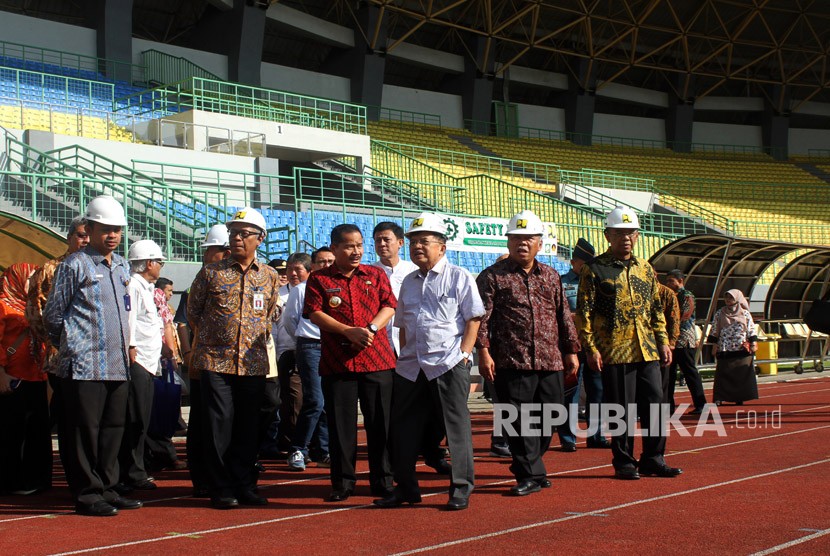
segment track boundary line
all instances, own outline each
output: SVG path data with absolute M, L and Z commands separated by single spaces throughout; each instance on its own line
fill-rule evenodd
M 574 515 L 520 526 L 475 536 L 418 548 L 393 554 L 390 556 L 405 556 L 450 547 L 500 536 L 577 519 L 584 517 L 597 515 L 636 506 L 731 485 L 794 471 L 822 464 L 830 463 L 830 458 L 829 458 L 780 469 L 764 473 L 712 484 L 686 490 L 645 499 L 637 500 Z
M 180 535 L 203 535 L 283 522 L 292 520 L 331 514 L 339 512 L 373 507 L 371 503 L 354 506 L 350 506 L 271 519 L 198 531 L 191 531 Z M 50 556 L 66 556 L 139 545 L 180 538 L 180 536 L 164 536 L 103 546 L 93 547 L 66 552 L 57 553 Z M 811 432 L 817 430 L 830 428 L 830 424 L 807 429 L 748 439 L 675 453 L 675 454 L 719 448 L 756 441 Z M 563 471 L 552 475 L 561 475 L 610 467 L 610 463 L 599 466 Z M 482 485 L 482 487 L 497 486 L 512 482 L 516 479 L 511 478 L 502 481 L 498 481 Z M 446 490 L 424 495 L 424 497 L 444 494 Z M 757 478 L 771 474 L 779 473 L 779 471 L 753 476 Z M 749 479 L 745 478 L 731 481 L 723 484 L 729 484 Z M 586 516 L 603 512 L 603 510 L 582 514 Z M 678 493 L 673 493 L 669 495 L 663 495 L 663 498 L 674 496 Z M 711 487 L 707 486 L 695 490 L 704 490 Z M 830 458 L 821 462 L 830 462 Z M 572 515 L 569 519 L 576 517 Z
M 803 537 L 765 549 L 765 550 L 753 553 L 749 556 L 765 556 L 815 539 L 830 534 L 830 529 L 824 529 Z

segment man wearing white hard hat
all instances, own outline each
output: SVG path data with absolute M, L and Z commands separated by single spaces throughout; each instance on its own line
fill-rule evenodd
M 256 250 L 264 239 L 267 227 L 264 217 L 252 208 L 246 207 L 236 212 L 227 224 L 231 257 L 203 267 L 192 284 L 187 306 L 188 318 L 196 340 L 191 361 L 192 367 L 200 373 L 203 406 L 202 411 L 205 448 L 205 461 L 211 505 L 218 509 L 229 509 L 244 505 L 263 506 L 268 501 L 256 493 L 257 474 L 255 469 L 258 447 L 258 424 L 269 366 L 267 344 L 274 321 L 279 317 L 279 274 L 272 268 L 256 259 Z
M 584 268 L 580 277 L 576 316 L 577 324 L 589 367 L 602 374 L 605 403 L 622 405 L 625 413 L 620 417 L 626 423 L 636 421 L 627 417 L 629 410 L 639 411 L 640 422 L 651 429 L 659 416 L 653 412 L 663 400 L 661 367 L 671 364 L 671 353 L 655 270 L 648 262 L 632 255 L 640 232 L 638 215 L 628 207 L 618 207 L 607 213 L 605 235 L 610 247 Z M 665 444 L 653 429 L 648 436 L 643 436 L 643 449 L 639 462 L 634 456 L 634 429 L 612 434 L 612 461 L 617 479 L 636 480 L 642 475 L 672 477 L 679 475 L 683 471 L 666 465 L 661 448 Z
M 199 374 L 191 365 L 192 349 L 192 332 L 187 320 L 187 304 L 190 292 L 189 287 L 181 296 L 174 320 L 179 338 L 184 364 L 188 371 L 190 408 L 186 441 L 186 449 L 188 469 L 193 487 L 193 496 L 202 497 L 209 495 L 207 486 L 208 480 L 204 460 L 204 435 L 202 429 L 202 413 L 201 386 Z M 202 251 L 202 266 L 218 262 L 230 256 L 229 236 L 226 224 L 215 224 L 209 230 L 200 245 Z
M 130 246 L 128 257 L 132 273 L 129 288 L 131 307 L 129 314 L 130 340 L 129 344 L 130 378 L 127 421 L 119 456 L 120 482 L 115 489 L 124 494 L 134 490 L 152 490 L 157 488 L 153 478 L 148 476 L 144 461 L 144 455 L 154 391 L 153 376 L 160 376 L 160 361 L 163 340 L 162 336 L 164 326 L 153 299 L 155 283 L 164 264 L 164 256 L 160 247 L 153 240 L 140 240 Z
M 551 267 L 535 260 L 542 247 L 544 224 L 532 211 L 525 210 L 512 217 L 507 228 L 508 257 L 485 269 L 477 278 L 478 287 L 486 310 L 476 342 L 479 352 L 479 370 L 483 378 L 493 381 L 499 401 L 516 407 L 520 420 L 513 427 L 518 434 L 505 431 L 512 456 L 511 469 L 518 483 L 510 489 L 513 496 L 525 496 L 551 486 L 542 458 L 550 446 L 552 431 L 543 429 L 536 435 L 521 436 L 521 431 L 533 427 L 526 409 L 531 404 L 564 404 L 564 374 L 575 375 L 579 365 L 577 357 L 580 345 L 559 274 Z
M 392 457 L 396 487 L 390 495 L 374 501 L 375 505 L 388 508 L 422 501 L 415 469 L 423 438 L 436 417 L 440 416 L 452 456 L 447 510 L 467 509 L 474 486 L 474 473 L 471 423 L 467 403 L 470 386 L 471 353 L 484 309 L 472 275 L 466 270 L 448 262 L 446 258 L 446 225 L 440 216 L 432 213 L 423 213 L 413 220 L 406 234 L 410 244 L 410 258 L 419 269 L 407 275 L 401 285 L 394 325 L 400 328 L 400 354 L 393 379 L 393 396 L 391 430 Z
M 64 403 L 66 448 L 62 451 L 68 484 L 78 513 L 93 516 L 113 516 L 121 509 L 141 508 L 141 502 L 121 497 L 114 489 L 119 479 L 118 453 L 124 431 L 127 410 L 129 369 L 129 315 L 131 300 L 128 290 L 130 276 L 127 261 L 115 252 L 121 242 L 123 230 L 127 223 L 123 207 L 111 196 L 99 196 L 88 203 L 85 215 L 89 244 L 67 258 L 56 270 L 53 287 L 44 309 L 44 325 L 53 345 L 59 346 L 57 376 L 62 379 L 61 391 Z

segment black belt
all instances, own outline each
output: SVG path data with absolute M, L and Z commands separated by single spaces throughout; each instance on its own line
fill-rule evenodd
M 303 337 L 298 337 L 297 339 L 297 343 L 300 344 L 300 343 L 307 344 L 320 344 L 321 340 L 320 339 L 316 339 Z

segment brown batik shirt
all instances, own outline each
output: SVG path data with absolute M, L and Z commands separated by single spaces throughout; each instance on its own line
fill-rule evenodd
M 191 287 L 187 307 L 188 319 L 196 339 L 191 364 L 194 369 L 244 376 L 266 376 L 270 370 L 266 344 L 274 322 L 279 318 L 279 276 L 276 270 L 255 260 L 245 272 L 232 257 L 203 267 L 197 275 Z
M 477 348 L 488 348 L 497 369 L 545 371 L 560 371 L 564 369 L 563 354 L 577 354 L 580 350 L 580 344 L 559 275 L 553 268 L 537 261 L 530 273 L 526 273 L 520 265 L 506 258 L 483 270 L 476 280 L 486 312 L 481 322 L 476 344 Z
M 48 261 L 29 278 L 28 296 L 25 317 L 34 336 L 37 340 L 36 344 L 45 346 L 45 355 L 43 367 L 44 372 L 54 372 L 56 364 L 55 357 L 57 349 L 51 345 L 43 321 L 43 310 L 51 290 L 54 276 L 57 268 L 67 257 L 67 253 L 55 259 Z

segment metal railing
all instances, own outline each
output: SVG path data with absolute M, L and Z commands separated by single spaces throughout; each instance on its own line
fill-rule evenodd
M 203 78 L 195 77 L 117 99 L 123 110 L 153 118 L 162 118 L 172 114 L 189 110 L 200 110 L 289 124 L 293 124 L 358 134 L 366 134 L 366 107 L 338 101 L 283 92 Z
M 212 152 L 245 156 L 264 156 L 266 151 L 266 139 L 265 134 L 239 130 L 229 128 L 165 119 L 160 119 L 149 122 L 144 132 L 139 135 L 140 140 L 160 146 L 188 149 L 195 149 Z
M 115 85 L 111 83 L 16 69 L 17 68 L 0 67 L 0 94 L 5 97 L 25 101 L 34 101 L 59 105 L 95 109 L 112 108 L 115 100 Z
M 220 77 L 185 58 L 176 56 L 153 49 L 142 51 L 142 60 L 146 69 L 146 82 L 161 84 L 178 82 L 193 77 L 197 77 L 221 81 Z
M 46 73 L 58 73 L 62 75 L 67 75 L 71 72 L 78 72 L 74 77 L 82 77 L 83 72 L 89 72 L 95 75 L 96 80 L 116 79 L 133 83 L 146 81 L 145 73 L 146 67 L 125 62 L 39 47 L 4 41 L 0 41 L 0 64 L 7 66 L 14 66 L 19 62 L 29 63 L 20 69 L 32 69 L 31 64 L 39 64 L 43 67 L 34 70 Z
M 779 149 L 752 145 L 727 144 L 669 141 L 661 139 L 649 139 L 593 134 L 583 134 L 564 131 L 513 125 L 500 127 L 494 122 L 487 122 L 467 119 L 464 126 L 480 135 L 495 136 L 510 140 L 541 140 L 569 144 L 577 148 L 585 148 L 584 145 L 595 147 L 647 150 L 652 151 L 651 155 L 662 152 L 668 156 L 675 156 L 677 151 L 713 155 L 765 157 L 774 154 L 779 154 Z M 504 128 L 510 132 L 504 133 Z
M 479 154 L 439 149 L 418 145 L 379 141 L 372 141 L 373 161 L 376 152 L 382 155 L 384 151 L 380 148 L 385 148 L 400 154 L 406 155 L 412 159 L 433 164 L 455 167 L 455 171 L 471 174 L 479 172 L 485 173 L 508 181 L 512 179 L 538 182 L 540 189 L 546 184 L 554 188 L 561 182 L 560 169 L 559 165 L 484 156 Z
M 391 108 L 379 106 L 367 105 L 367 113 L 372 115 L 376 114 L 378 120 L 402 124 L 411 124 L 441 127 L 441 116 L 436 114 L 425 113 Z

